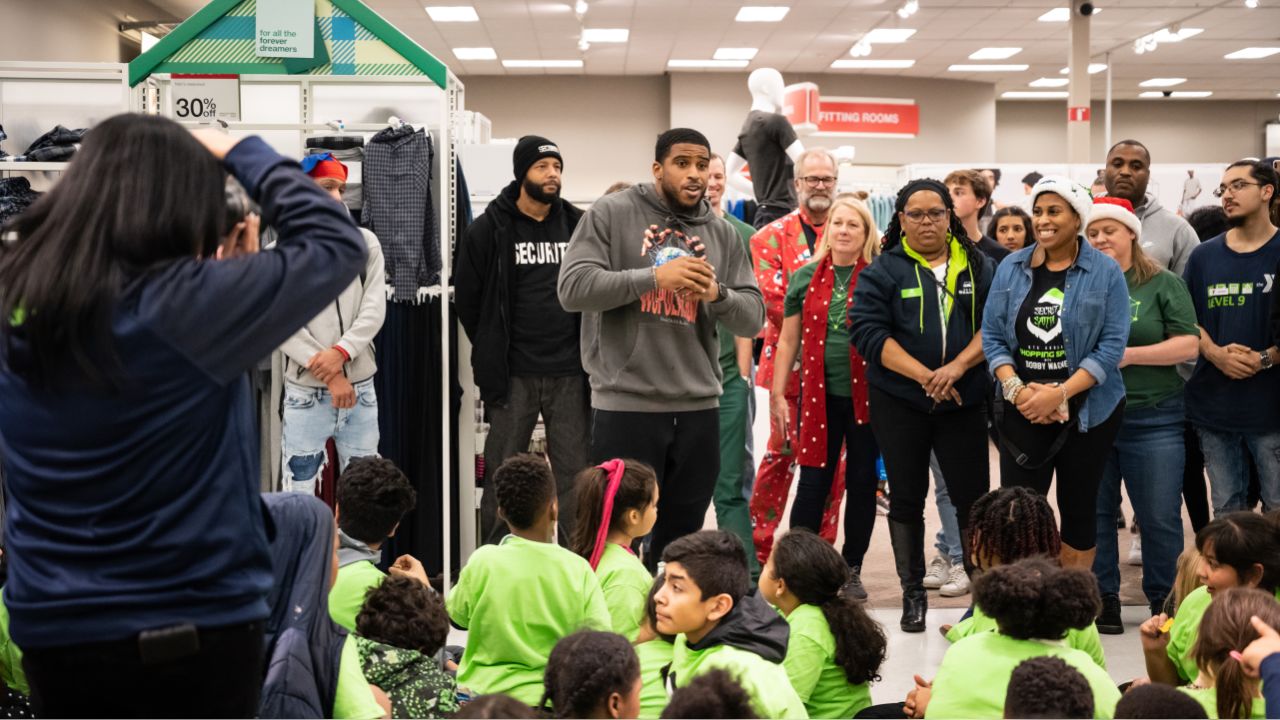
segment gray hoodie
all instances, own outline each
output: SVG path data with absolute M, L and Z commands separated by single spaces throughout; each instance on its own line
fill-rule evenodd
M 582 313 L 581 345 L 583 366 L 590 376 L 593 408 L 610 411 L 677 412 L 716 408 L 722 390 L 717 321 L 735 336 L 753 337 L 764 323 L 764 304 L 739 235 L 731 225 L 718 219 L 705 201 L 687 214 L 669 209 L 650 182 L 599 199 L 580 221 L 564 256 L 558 282 L 558 296 L 566 311 Z M 726 291 L 715 304 L 677 297 L 673 292 L 657 290 L 654 269 L 657 256 L 686 253 L 706 257 Z
M 1181 277 L 1187 261 L 1193 249 L 1199 245 L 1199 240 L 1194 230 L 1185 220 L 1171 211 L 1163 208 L 1154 194 L 1146 193 L 1144 203 L 1135 208 L 1135 212 L 1142 224 L 1142 249 L 1159 266 L 1167 269 Z

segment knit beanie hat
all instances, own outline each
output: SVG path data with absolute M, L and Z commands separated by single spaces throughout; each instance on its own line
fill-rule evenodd
M 330 152 L 306 156 L 300 163 L 304 172 L 315 179 L 333 178 L 345 183 L 348 178 L 348 169 L 346 165 L 339 161 Z
M 1064 176 L 1045 176 L 1037 182 L 1032 189 L 1030 203 L 1033 208 L 1040 195 L 1047 193 L 1051 193 L 1059 195 L 1072 207 L 1079 216 L 1081 221 L 1081 233 L 1085 230 L 1089 221 L 1093 200 L 1088 189 Z
M 551 141 L 543 137 L 532 135 L 528 135 L 519 139 L 513 154 L 513 167 L 516 180 L 523 182 L 529 168 L 541 159 L 547 157 L 554 157 L 564 163 L 558 146 Z
M 1088 221 L 1089 225 L 1100 220 L 1115 220 L 1129 229 L 1135 236 L 1135 241 L 1139 241 L 1141 237 L 1142 225 L 1140 220 L 1133 211 L 1131 202 L 1123 198 L 1108 196 L 1095 198 Z

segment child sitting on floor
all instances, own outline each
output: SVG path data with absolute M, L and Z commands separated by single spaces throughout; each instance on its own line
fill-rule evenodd
M 641 676 L 636 653 L 625 638 L 615 633 L 585 630 L 565 637 L 553 649 L 547 664 L 544 683 L 546 690 L 541 706 L 546 711 L 548 703 L 556 718 L 602 719 L 637 718 L 640 707 Z
M 849 718 L 872 703 L 868 684 L 879 679 L 878 671 L 885 658 L 887 641 L 883 630 L 863 609 L 860 603 L 839 593 L 848 578 L 849 568 L 838 551 L 811 531 L 802 528 L 791 530 L 779 539 L 759 579 L 759 594 L 784 615 L 790 627 L 790 636 L 783 666 L 810 718 Z
M 734 720 L 753 720 L 758 717 L 753 710 L 751 699 L 739 683 L 725 670 L 712 670 L 694 679 L 689 685 L 675 691 L 661 717 L 667 719 L 709 720 L 713 719 Z
M 570 548 L 589 562 L 597 574 L 612 620 L 612 630 L 631 640 L 635 640 L 644 612 L 645 601 L 654 579 L 631 548 L 634 541 L 649 534 L 657 519 L 658 485 L 656 476 L 651 468 L 635 460 L 613 459 L 599 466 L 587 468 L 580 472 L 575 481 L 577 516 Z
M 686 686 L 695 678 L 714 668 L 727 670 L 746 690 L 758 715 L 767 718 L 807 718 L 804 707 L 779 663 L 785 658 L 789 631 L 786 622 L 763 600 L 749 590 L 749 573 L 743 544 L 733 533 L 706 530 L 683 536 L 664 548 L 665 582 L 655 597 L 658 632 L 677 635 L 671 663 L 667 672 L 667 686 L 670 691 Z
M 1007 685 L 1004 713 L 1004 718 L 1059 718 L 1086 719 L 1094 717 L 1094 701 L 1092 691 L 1086 679 L 1079 672 L 1057 657 L 1043 656 L 1024 660 L 1014 670 Z
M 455 679 L 442 669 L 434 656 L 444 646 L 449 630 L 449 618 L 437 593 L 416 579 L 407 577 L 391 577 L 369 591 L 364 604 L 356 619 L 357 632 L 356 641 L 363 671 L 367 680 L 384 691 L 392 703 L 392 718 L 440 718 L 449 716 L 458 709 Z
M 1124 719 L 1135 720 L 1162 720 L 1175 719 L 1200 720 L 1208 717 L 1203 707 L 1192 697 L 1168 685 L 1147 683 L 1143 685 L 1134 685 L 1126 692 L 1117 704 L 1114 717 L 1118 720 Z
M 581 629 L 608 629 L 612 623 L 597 579 L 586 560 L 552 542 L 558 514 L 555 482 L 547 462 L 538 456 L 523 453 L 506 460 L 493 475 L 499 515 L 513 531 L 498 544 L 481 547 L 471 556 L 445 604 L 454 625 L 470 631 L 457 676 L 458 685 L 475 693 L 506 693 L 529 705 L 536 706 L 544 695 L 543 675 L 550 652 L 561 638 Z
M 1199 700 L 1210 718 L 1267 718 L 1259 681 L 1247 675 L 1240 661 L 1231 653 L 1247 646 L 1260 636 L 1252 621 L 1254 617 L 1273 625 L 1280 624 L 1280 605 L 1271 594 L 1258 589 L 1237 587 L 1224 590 L 1216 597 L 1203 615 L 1192 651 L 1199 673 L 1193 682 L 1178 689 Z
M 665 576 L 660 574 L 653 582 L 646 599 L 644 620 L 640 626 L 634 647 L 639 660 L 642 683 L 639 718 L 650 719 L 659 718 L 668 702 L 664 671 L 672 662 L 675 636 L 662 634 L 657 631 L 657 620 L 655 596 L 663 585 Z

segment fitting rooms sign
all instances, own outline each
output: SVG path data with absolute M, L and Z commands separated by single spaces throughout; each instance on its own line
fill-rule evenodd
M 314 0 L 258 0 L 256 12 L 256 55 L 260 57 L 277 57 L 307 59 L 314 57 Z

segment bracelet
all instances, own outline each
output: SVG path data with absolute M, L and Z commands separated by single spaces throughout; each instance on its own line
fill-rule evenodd
M 1062 393 L 1063 397 L 1062 403 L 1067 404 L 1069 401 L 1068 395 L 1064 384 L 1060 384 L 1059 387 Z
M 1019 390 L 1025 387 L 1022 379 L 1015 374 L 1006 379 L 1001 381 L 1002 389 L 1002 393 L 1005 400 L 1012 403 Z
M 1014 405 L 1017 405 L 1017 398 L 1021 392 L 1027 389 L 1025 385 L 1020 385 L 1013 390 L 1012 398 L 1007 398 L 1007 401 Z

